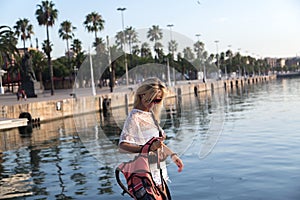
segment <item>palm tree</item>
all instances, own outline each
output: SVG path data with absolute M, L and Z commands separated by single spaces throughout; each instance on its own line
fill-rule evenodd
M 74 53 L 75 58 L 74 59 L 74 63 L 76 67 L 74 72 L 75 77 L 77 76 L 77 72 L 84 61 L 85 60 L 85 56 L 83 51 L 82 50 L 82 42 L 78 39 L 74 39 L 72 45 L 71 43 L 71 47 Z M 82 85 L 82 79 L 83 81 L 82 73 L 80 73 L 79 81 L 80 85 L 81 87 Z
M 123 50 L 123 46 L 125 42 L 124 39 L 124 34 L 123 36 L 124 32 L 122 31 L 120 31 L 116 33 L 115 37 L 116 41 L 115 39 L 116 46 L 122 50 Z
M 171 51 L 172 57 L 174 57 L 174 52 L 176 52 L 178 47 L 178 43 L 174 40 L 171 40 L 168 44 L 168 49 L 170 53 Z
M 151 48 L 150 50 L 149 45 L 147 42 L 143 42 L 145 43 L 142 43 L 141 48 L 141 57 L 151 57 Z
M 84 52 L 82 50 L 82 42 L 78 39 L 74 39 L 72 45 L 71 43 L 71 47 L 74 53 L 75 57 L 75 65 L 77 69 L 79 69 L 85 58 Z
M 202 55 L 202 53 L 204 49 L 204 43 L 200 41 L 197 41 L 194 45 L 194 51 L 196 52 L 198 60 L 199 59 L 200 59 Z
M 156 42 L 154 47 L 155 53 L 156 51 L 157 56 L 154 56 L 158 58 L 156 59 L 162 59 L 164 54 L 163 51 L 163 46 L 160 42 Z
M 11 61 L 12 57 L 13 56 L 17 54 L 18 52 L 17 47 L 16 49 L 17 40 L 14 35 L 14 33 L 9 26 L 0 26 L 0 69 L 9 61 Z
M 232 60 L 233 54 L 231 50 L 230 49 L 226 51 L 225 56 L 229 58 L 229 63 L 228 68 L 229 69 L 225 68 L 226 69 L 226 73 L 228 73 L 232 71 L 231 69 L 232 67 Z
M 95 34 L 95 42 L 97 42 L 97 33 L 98 31 L 102 31 L 104 28 L 104 24 L 105 22 L 102 16 L 96 12 L 92 12 L 86 16 L 86 19 L 83 24 L 88 31 L 89 32 L 94 32 Z
M 32 57 L 32 63 L 34 71 L 37 72 L 38 76 L 38 81 L 40 81 L 40 89 L 42 89 L 43 83 L 42 73 L 44 68 L 47 64 L 46 56 L 40 51 L 31 50 L 30 53 Z
M 160 29 L 158 25 L 153 25 L 152 28 L 149 28 L 147 36 L 148 39 L 149 37 L 149 40 L 153 42 L 154 40 L 154 49 L 158 54 L 159 52 L 159 48 L 163 47 L 162 46 L 162 44 L 157 42 L 158 40 L 162 39 L 163 36 L 162 29 Z
M 48 40 L 44 40 L 42 44 L 42 49 L 46 55 L 51 54 L 49 53 L 53 50 L 52 49 L 53 44 L 50 43 L 52 42 L 48 43 Z
M 131 55 L 132 53 L 132 44 L 138 43 L 139 42 L 138 38 L 138 34 L 132 26 L 128 27 L 130 28 L 126 28 L 125 32 L 126 42 L 128 42 L 129 47 L 129 51 Z
M 72 45 L 71 43 L 71 47 L 75 55 L 81 52 L 82 50 L 82 42 L 78 39 L 74 39 Z
M 21 40 L 23 41 L 24 52 L 26 47 L 25 45 L 25 41 L 28 39 L 30 39 L 31 42 L 31 35 L 35 33 L 33 31 L 33 26 L 30 24 L 28 19 L 26 18 L 22 19 L 19 19 L 16 23 L 16 24 L 13 28 L 15 29 L 15 33 L 18 37 L 21 36 Z M 32 44 L 31 45 L 32 47 Z
M 140 47 L 138 45 L 134 45 L 132 48 L 132 54 L 138 56 L 141 52 Z
M 30 41 L 30 47 L 33 47 L 32 43 L 31 36 L 32 35 L 34 34 L 33 30 L 33 26 L 34 25 L 30 24 L 27 29 L 28 34 L 28 38 Z
M 0 26 L 0 70 L 4 69 L 7 70 L 7 75 L 6 73 L 7 78 L 12 75 L 16 72 L 15 74 L 18 74 L 19 68 L 18 62 L 15 61 L 19 58 L 18 51 L 16 47 L 17 43 L 17 38 L 15 38 L 15 34 L 14 33 L 9 26 Z
M 212 53 L 211 53 L 208 58 L 208 62 L 211 63 L 212 63 L 214 59 L 216 56 Z
M 50 1 L 50 2 L 47 0 L 46 1 L 42 1 L 42 5 L 38 5 L 37 4 L 38 8 L 35 13 L 38 22 L 40 26 L 46 26 L 46 32 L 47 36 L 46 45 L 44 49 L 48 51 L 44 51 L 46 54 L 48 58 L 48 66 L 50 69 L 51 89 L 51 95 L 54 95 L 54 89 L 53 72 L 53 68 L 51 64 L 51 53 L 52 49 L 50 45 L 49 34 L 49 26 L 51 27 L 54 25 L 55 21 L 57 18 L 58 10 L 54 8 L 55 4 Z
M 100 54 L 105 52 L 106 51 L 106 47 L 105 42 L 103 39 L 104 38 L 96 38 L 96 40 L 93 44 L 94 48 L 95 47 L 97 55 L 98 54 Z
M 183 58 L 189 61 L 193 60 L 194 59 L 194 55 L 192 51 L 191 47 L 187 47 L 183 49 L 183 54 L 184 54 Z
M 73 30 L 74 32 L 76 29 L 76 27 L 72 26 L 72 23 L 71 22 L 66 20 L 67 21 L 63 21 L 60 25 L 61 27 L 58 32 L 59 33 L 59 37 L 63 39 L 64 40 L 66 40 L 67 49 L 68 59 L 69 66 L 71 69 L 70 57 L 69 40 L 73 38 L 74 36 Z

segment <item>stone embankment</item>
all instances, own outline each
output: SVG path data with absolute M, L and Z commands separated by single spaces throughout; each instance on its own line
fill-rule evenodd
M 109 109 L 113 109 L 123 107 L 128 108 L 128 106 L 132 105 L 134 97 L 134 88 L 126 88 L 121 89 L 116 88 L 114 92 L 110 93 L 109 91 L 93 96 L 89 94 L 89 88 L 81 89 L 77 89 L 74 95 L 60 99 L 59 98 L 30 102 L 29 100 L 25 103 L 18 103 L 11 105 L 1 105 L 1 114 L 0 118 L 19 118 L 21 113 L 29 113 L 33 121 L 45 122 L 68 117 L 72 117 L 97 111 L 105 112 Z M 169 88 L 169 97 L 174 97 L 178 95 L 195 94 L 207 91 L 213 91 L 220 88 L 244 87 L 246 85 L 264 82 L 268 82 L 276 78 L 276 76 L 258 76 L 248 78 L 224 80 L 203 83 L 199 81 L 191 81 L 177 82 L 176 85 Z

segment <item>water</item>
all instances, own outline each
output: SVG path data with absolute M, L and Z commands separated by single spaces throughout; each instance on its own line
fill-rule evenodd
M 299 120 L 300 108 L 300 79 L 281 79 L 268 83 L 262 83 L 229 90 L 206 94 L 196 97 L 192 95 L 182 97 L 179 102 L 180 107 L 172 114 L 164 113 L 163 118 L 164 128 L 168 135 L 167 143 L 180 154 L 184 162 L 185 166 L 183 173 L 178 173 L 175 165 L 169 163 L 168 168 L 172 183 L 168 183 L 174 199 L 239 199 L 273 199 L 277 200 L 294 199 L 300 199 L 300 125 Z M 121 196 L 121 190 L 114 179 L 114 166 L 122 159 L 117 155 L 116 146 L 120 127 L 123 122 L 120 116 L 104 118 L 96 114 L 97 123 L 101 126 L 96 126 L 83 130 L 78 128 L 79 135 L 75 132 L 74 119 L 67 119 L 42 125 L 33 129 L 33 134 L 21 137 L 16 129 L 0 133 L 1 139 L 0 167 L 1 185 L 1 192 L 10 187 L 11 196 L 7 194 L 1 198 L 7 198 L 20 193 L 28 195 L 20 199 L 131 199 L 127 196 Z M 96 118 L 93 114 L 90 119 Z

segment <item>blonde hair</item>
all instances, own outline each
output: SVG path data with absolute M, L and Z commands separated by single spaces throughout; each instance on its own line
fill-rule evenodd
M 159 122 L 160 122 L 160 115 L 163 104 L 163 99 L 166 97 L 167 93 L 167 89 L 164 83 L 159 79 L 155 77 L 152 78 L 149 78 L 142 82 L 140 86 L 137 88 L 134 99 L 134 108 L 141 104 L 141 96 L 144 95 L 144 97 L 149 103 L 154 100 L 154 99 L 160 91 L 162 95 L 162 101 L 154 105 L 152 111 L 156 120 Z

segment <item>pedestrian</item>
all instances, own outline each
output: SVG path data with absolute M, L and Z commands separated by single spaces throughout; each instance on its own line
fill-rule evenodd
M 181 172 L 184 166 L 182 161 L 179 156 L 164 144 L 164 140 L 166 137 L 165 133 L 159 125 L 160 119 L 160 115 L 163 104 L 163 101 L 166 96 L 166 87 L 160 79 L 156 78 L 149 78 L 144 81 L 137 89 L 135 93 L 134 103 L 133 108 L 129 114 L 126 120 L 120 136 L 119 146 L 121 151 L 133 153 L 138 153 L 141 151 L 142 145 L 146 144 L 151 138 L 160 136 L 161 140 L 157 142 L 149 149 L 153 152 L 159 150 L 160 154 L 163 158 L 160 163 L 160 167 L 162 171 L 163 178 L 165 182 L 169 179 L 165 160 L 169 155 L 178 168 L 178 172 Z M 157 168 L 157 163 L 152 163 L 154 164 L 150 164 L 150 171 L 156 186 L 160 188 L 162 184 L 162 180 L 160 174 L 160 169 Z M 162 191 L 165 193 L 168 191 Z
M 24 99 L 26 101 L 27 100 L 27 96 L 25 90 L 21 88 L 19 88 L 17 94 L 17 99 L 18 101 Z

